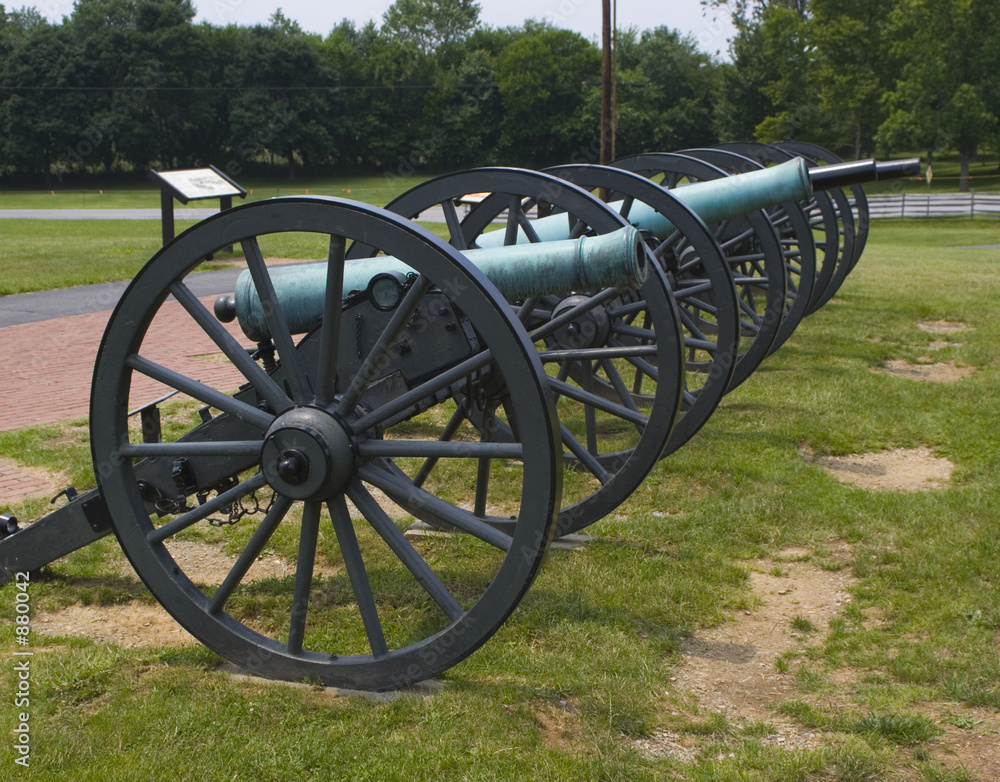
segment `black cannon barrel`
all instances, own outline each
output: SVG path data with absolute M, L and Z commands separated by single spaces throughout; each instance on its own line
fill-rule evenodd
M 878 161 L 871 159 L 809 168 L 809 177 L 814 191 L 827 190 L 871 182 L 919 175 L 921 169 L 919 158 L 888 161 Z
M 921 165 L 919 157 L 906 159 L 887 161 L 876 161 L 877 176 L 878 180 L 883 180 L 915 176 L 919 176 L 921 172 Z

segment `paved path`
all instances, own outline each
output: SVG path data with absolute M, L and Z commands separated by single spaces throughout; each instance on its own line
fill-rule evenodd
M 0 431 L 85 418 L 89 412 L 91 379 L 98 348 L 113 307 L 124 284 L 111 284 L 0 298 L 0 340 L 7 358 L 2 374 L 3 393 L 0 408 Z M 227 361 L 220 361 L 221 352 L 175 301 L 166 302 L 154 320 L 142 352 L 151 359 L 218 388 L 235 388 L 243 380 Z M 61 487 L 57 478 L 6 459 L 0 459 L 0 513 L 13 503 L 30 496 L 53 496 Z M 232 291 L 231 280 L 240 269 L 203 273 L 194 287 L 202 302 L 210 307 L 217 293 Z M 134 381 L 128 407 L 133 409 L 164 395 L 171 389 L 139 375 Z M 247 342 L 235 322 L 228 329 L 242 342 Z
M 69 316 L 112 310 L 128 285 L 128 281 L 115 282 L 0 297 L 0 329 L 14 325 L 36 322 Z M 232 292 L 235 279 L 243 269 L 235 268 L 198 273 L 190 276 L 185 281 L 199 297 Z
M 99 347 L 110 313 L 107 309 L 40 321 L 16 324 L 0 328 L 0 338 L 8 357 L 3 374 L 3 404 L 0 408 L 0 431 L 85 417 L 88 413 L 92 372 Z M 196 379 L 225 389 L 239 385 L 241 377 L 227 362 L 217 360 L 221 352 L 176 302 L 168 301 L 154 320 L 144 344 L 143 355 Z M 138 377 L 133 383 L 129 406 L 134 409 L 167 393 L 168 388 L 145 377 Z M 227 326 L 241 342 L 247 342 L 235 322 Z M 208 295 L 200 298 L 209 308 L 216 296 Z
M 160 220 L 162 216 L 161 210 L 157 208 L 139 209 L 81 209 L 0 209 L 0 219 L 35 219 L 58 220 L 121 220 Z M 219 209 L 193 208 L 175 208 L 174 213 L 175 219 L 203 219 L 217 213 Z

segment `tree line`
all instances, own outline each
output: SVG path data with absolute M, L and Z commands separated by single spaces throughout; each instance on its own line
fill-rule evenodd
M 937 154 L 958 152 L 961 165 L 961 190 L 968 190 L 968 164 L 978 152 L 1000 149 L 1000 5 L 994 0 L 735 0 L 733 16 L 738 32 L 732 44 L 733 65 L 723 75 L 729 115 L 719 133 L 768 140 L 784 138 L 811 140 L 855 157 L 913 149 L 932 161 Z M 726 5 L 724 0 L 706 0 L 712 6 Z
M 531 20 L 518 27 L 494 28 L 479 23 L 479 6 L 470 0 L 396 0 L 378 24 L 343 21 L 326 36 L 308 34 L 278 10 L 264 26 L 195 24 L 191 0 L 77 0 L 70 15 L 54 25 L 33 9 L 0 10 L 0 177 L 32 180 L 214 164 L 234 177 L 279 166 L 289 173 L 443 171 L 490 163 L 535 167 L 568 162 L 596 162 L 600 143 L 600 48 L 578 34 Z M 957 149 L 966 160 L 985 144 L 996 144 L 1000 100 L 996 76 L 1000 69 L 1000 13 L 994 0 L 740 0 L 731 6 L 738 33 L 731 46 L 732 62 L 721 62 L 698 50 L 695 40 L 669 28 L 618 31 L 615 152 L 669 151 L 729 140 L 803 138 L 852 156 L 904 148 L 934 152 Z

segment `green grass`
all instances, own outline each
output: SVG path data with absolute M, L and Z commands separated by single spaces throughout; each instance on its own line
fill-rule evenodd
M 56 184 L 50 187 L 0 190 L 0 209 L 93 209 L 160 208 L 160 190 L 154 183 L 141 180 L 119 180 L 107 182 L 96 181 L 88 187 Z M 418 175 L 404 177 L 391 172 L 385 175 L 288 179 L 268 178 L 237 180 L 249 192 L 245 199 L 235 198 L 234 204 L 275 197 L 304 194 L 342 197 L 382 206 L 393 198 L 414 186 L 427 177 Z M 218 208 L 217 198 L 187 203 L 189 208 Z M 175 209 L 185 206 L 175 201 Z
M 976 757 L 961 754 L 944 762 L 943 729 L 982 732 L 1000 723 L 1000 585 L 996 565 L 1000 558 L 1000 376 L 1000 284 L 995 251 L 958 248 L 1000 242 L 1000 221 L 876 222 L 864 257 L 834 301 L 804 322 L 788 343 L 725 401 L 697 438 L 657 467 L 630 502 L 587 531 L 596 538 L 579 551 L 555 551 L 513 617 L 484 647 L 443 676 L 441 686 L 382 701 L 334 697 L 324 691 L 237 680 L 215 670 L 219 659 L 202 648 L 125 649 L 81 640 L 32 637 L 31 771 L 14 779 L 96 780 L 171 779 L 624 780 L 976 780 Z M 791 693 L 767 706 L 763 720 L 705 710 L 676 683 L 682 637 L 729 621 L 756 606 L 748 574 L 792 545 L 813 552 L 801 561 L 852 576 L 851 599 L 828 626 L 792 615 L 783 625 L 806 638 L 779 664 Z M 925 444 L 957 466 L 950 488 L 914 494 L 866 491 L 845 485 L 799 455 L 802 444 L 819 454 L 850 454 Z M 149 601 L 136 578 L 118 575 L 116 546 L 107 538 L 60 561 L 30 587 L 35 612 L 76 602 L 108 605 Z M 66 472 L 80 488 L 91 485 L 85 427 L 78 424 L 0 434 L 0 456 Z M 977 367 L 973 377 L 950 384 L 921 383 L 881 373 L 887 359 L 926 357 Z M 636 742 L 674 732 L 698 751 L 692 762 L 642 752 Z M 15 660 L 13 590 L 0 603 L 0 658 Z M 969 327 L 938 349 L 917 325 L 922 320 L 960 321 Z M 784 750 L 774 742 L 779 723 L 817 734 L 820 747 Z M 0 726 L 16 727 L 11 664 L 0 665 Z M 24 519 L 39 516 L 43 505 L 35 500 L 9 508 Z M 338 609 L 337 579 L 327 580 L 331 618 Z M 474 554 L 453 550 L 449 556 L 475 566 Z M 274 548 L 291 552 L 295 541 L 278 538 Z M 285 599 L 287 584 L 276 590 L 276 604 Z

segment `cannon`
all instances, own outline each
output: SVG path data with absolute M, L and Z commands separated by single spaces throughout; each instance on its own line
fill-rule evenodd
M 703 333 L 731 295 L 730 327 L 738 323 L 734 277 L 724 263 L 720 279 L 696 280 L 705 259 L 720 255 L 718 239 L 675 194 L 621 169 L 558 172 L 469 171 L 434 180 L 383 209 L 340 199 L 296 197 L 245 204 L 196 224 L 159 251 L 134 279 L 112 313 L 98 353 L 91 394 L 91 449 L 99 488 L 82 494 L 58 511 L 0 540 L 3 572 L 32 570 L 113 530 L 133 567 L 156 598 L 194 636 L 234 664 L 257 675 L 374 690 L 402 687 L 439 673 L 468 656 L 495 633 L 528 589 L 554 535 L 584 527 L 622 502 L 662 456 L 699 395 L 685 386 L 691 354 L 717 347 Z M 209 336 L 233 371 L 231 380 L 208 384 L 162 358 L 163 322 L 188 317 Z M 206 260 L 228 245 L 240 245 L 248 268 L 244 287 L 219 303 L 200 300 L 189 282 Z M 326 259 L 294 272 L 270 259 L 269 239 L 291 230 L 316 238 Z M 236 558 L 228 574 L 215 581 L 200 572 L 189 543 L 200 538 L 221 542 Z M 536 237 L 546 218 L 567 226 L 567 237 L 528 250 L 508 247 L 464 255 L 485 236 L 502 235 L 501 246 Z M 647 194 L 656 218 L 672 226 L 648 251 L 629 222 Z M 295 566 L 286 577 L 258 577 L 253 567 L 265 549 L 280 553 Z M 408 219 L 434 204 L 443 207 L 450 244 Z M 162 420 L 140 413 L 170 389 L 193 399 Z M 454 198 L 487 190 L 491 195 L 460 219 Z M 526 287 L 504 258 L 543 269 Z M 631 195 L 612 206 L 590 190 L 605 187 Z M 599 276 L 579 253 L 614 259 Z M 319 573 L 318 560 L 338 560 L 337 570 Z M 415 519 L 432 534 L 406 534 Z M 303 274 L 312 293 L 300 300 Z

